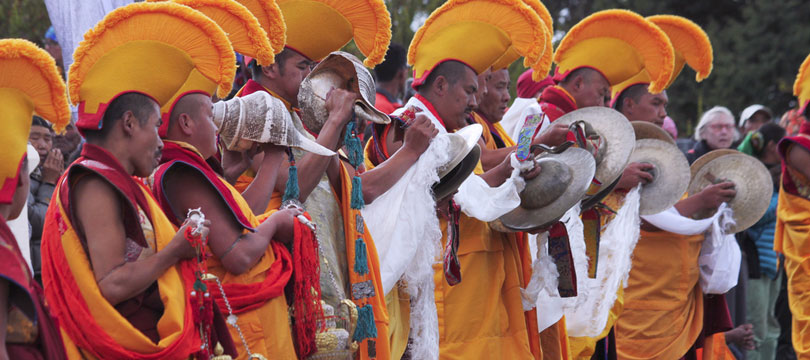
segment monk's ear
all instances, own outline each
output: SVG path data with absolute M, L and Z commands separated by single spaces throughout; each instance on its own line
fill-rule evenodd
M 135 130 L 135 128 L 139 126 L 139 121 L 131 110 L 127 110 L 122 116 L 119 122 L 122 129 L 127 136 L 132 136 Z
M 262 66 L 260 67 L 262 74 L 266 77 L 274 80 L 279 78 L 280 76 L 280 71 L 278 62 L 267 66 Z
M 177 123 L 178 127 L 183 134 L 189 137 L 192 133 L 193 119 L 186 113 L 181 113 L 177 119 Z
M 439 96 L 443 96 L 448 92 L 449 86 L 450 85 L 446 77 L 442 75 L 439 75 L 435 80 L 433 85 L 433 89 L 436 93 Z

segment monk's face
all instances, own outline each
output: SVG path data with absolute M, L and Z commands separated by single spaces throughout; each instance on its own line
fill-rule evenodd
M 205 159 L 215 155 L 217 151 L 216 135 L 217 129 L 213 121 L 213 104 L 211 98 L 204 94 L 192 94 L 186 96 L 194 96 L 192 100 L 195 105 L 191 112 L 192 123 L 193 125 L 191 136 L 191 142 L 197 149 Z
M 479 112 L 483 114 L 489 121 L 496 123 L 501 120 L 505 112 L 510 99 L 509 88 L 510 80 L 508 71 L 504 69 L 492 73 L 486 85 L 487 91 L 479 104 Z
M 128 121 L 133 121 L 131 136 L 131 142 L 128 146 L 133 157 L 132 162 L 134 166 L 134 172 L 132 175 L 140 177 L 148 177 L 157 166 L 160 160 L 163 144 L 158 134 L 158 129 L 161 123 L 160 114 L 160 109 L 157 103 L 151 101 L 152 107 L 152 111 L 148 112 L 145 120 L 133 117 Z
M 443 95 L 441 99 L 443 112 L 439 114 L 445 122 L 447 130 L 451 132 L 463 127 L 467 124 L 466 121 L 473 110 L 477 108 L 476 95 L 478 91 L 478 77 L 474 71 L 470 68 L 465 66 L 463 74 L 454 82 L 447 81 L 447 90 Z
M 478 90 L 476 93 L 476 101 L 479 106 L 488 94 L 488 89 L 487 84 L 492 75 L 491 69 L 487 69 L 487 70 L 478 75 Z M 481 110 L 479 108 L 475 110 Z
M 595 106 L 606 106 L 607 99 L 610 97 L 610 85 L 606 79 L 598 72 L 594 71 L 590 71 L 585 74 L 576 80 L 571 94 L 574 98 L 576 102 L 577 108 L 581 108 Z
M 280 85 L 284 94 L 279 94 L 295 107 L 298 107 L 298 92 L 301 84 L 311 71 L 315 63 L 295 51 L 291 51 L 291 54 L 279 65 Z
M 663 128 L 664 120 L 667 116 L 666 107 L 668 103 L 668 97 L 664 91 L 658 94 L 651 94 L 645 91 L 643 95 L 639 96 L 637 103 L 632 98 L 628 98 L 626 105 L 623 109 L 623 112 L 630 121 L 644 121 L 653 123 Z

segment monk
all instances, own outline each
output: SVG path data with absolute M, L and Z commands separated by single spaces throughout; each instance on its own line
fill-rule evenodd
M 788 278 L 788 291 L 789 303 L 792 315 L 792 343 L 798 357 L 803 358 L 810 356 L 810 347 L 807 302 L 805 298 L 807 293 L 808 275 L 806 268 L 807 255 L 810 251 L 807 247 L 807 237 L 810 230 L 808 219 L 810 204 L 808 188 L 810 176 L 810 124 L 804 121 L 797 136 L 785 138 L 778 146 L 783 160 L 782 182 L 778 200 L 777 221 L 774 249 L 785 255 L 785 267 Z
M 56 315 L 63 327 L 69 354 L 103 356 L 129 353 L 127 347 L 149 340 L 153 348 L 167 333 L 166 322 L 179 321 L 191 314 L 184 301 L 190 283 L 180 264 L 181 260 L 195 257 L 195 252 L 184 235 L 186 224 L 176 232 L 146 188 L 131 176 L 148 177 L 157 164 L 163 144 L 157 134 L 160 117 L 158 103 L 143 94 L 127 93 L 116 98 L 105 111 L 102 129 L 93 131 L 83 129 L 86 140 L 81 157 L 71 166 L 60 182 L 58 192 L 49 210 L 45 229 L 48 236 L 43 240 L 44 276 L 49 301 L 56 309 Z M 93 320 L 88 308 L 80 309 L 68 305 L 71 298 L 64 293 L 77 283 L 97 286 L 99 295 L 86 294 L 86 301 L 103 301 L 109 304 L 105 316 L 119 316 L 125 321 L 115 327 L 126 329 L 114 340 L 120 344 L 98 346 L 88 337 L 102 335 L 88 329 L 98 329 L 104 319 Z M 171 333 L 177 333 L 179 346 L 154 350 L 167 355 L 190 354 L 199 351 L 198 331 L 193 326 L 176 323 Z M 85 252 L 90 268 L 89 279 L 77 272 L 80 268 L 64 255 L 66 251 Z M 73 271 L 76 283 L 59 284 Z M 81 316 L 80 324 L 61 320 Z M 209 223 L 204 223 L 201 231 L 206 237 Z M 85 327 L 89 318 L 92 324 L 101 323 L 92 327 Z M 171 296 L 173 300 L 162 300 L 160 296 Z
M 459 223 L 459 244 L 458 255 L 464 278 L 462 282 L 452 287 L 445 280 L 443 266 L 439 264 L 434 266 L 435 297 L 439 314 L 440 348 L 441 358 L 474 358 L 484 354 L 497 354 L 505 358 L 530 358 L 534 356 L 521 303 L 519 289 L 523 284 L 523 272 L 516 242 L 492 231 L 486 223 L 462 214 Z M 447 132 L 452 132 L 467 125 L 470 111 L 477 105 L 475 95 L 478 88 L 478 77 L 473 69 L 457 61 L 444 61 L 432 70 L 423 84 L 419 86 L 416 97 L 430 115 L 443 125 Z M 380 155 L 388 156 L 397 150 L 401 144 L 398 126 L 390 125 L 385 128 L 384 143 L 375 136 L 376 147 L 387 150 Z M 498 186 L 508 178 L 512 169 L 507 160 L 486 172 L 478 171 L 489 186 Z M 444 240 L 447 234 L 447 220 L 441 219 L 441 225 Z M 372 159 L 372 163 L 383 164 L 388 162 L 384 159 Z M 530 178 L 540 173 L 537 169 L 525 176 Z M 497 314 L 490 313 L 489 306 L 499 309 Z M 480 302 L 470 300 L 484 297 Z
M 485 77 L 479 76 L 479 85 L 487 91 L 478 91 L 478 109 L 472 113 L 474 120 L 485 128 L 482 143 L 481 158 L 482 169 L 487 170 L 502 162 L 504 158 L 517 149 L 513 138 L 505 132 L 500 122 L 506 110 L 510 99 L 509 90 L 510 83 L 509 72 L 505 69 L 488 72 L 489 76 Z M 555 125 L 552 131 L 546 132 L 532 139 L 532 145 L 543 144 L 552 146 L 557 145 L 565 141 L 565 135 L 567 131 L 567 127 L 563 125 Z M 509 136 L 509 141 L 505 140 Z
M 2 39 L 0 45 L 4 52 L 0 56 L 0 88 L 3 94 L 0 98 L 0 140 L 5 145 L 0 158 L 0 222 L 0 313 L 0 359 L 67 359 L 57 325 L 53 321 L 46 307 L 43 293 L 20 249 L 17 241 L 28 241 L 28 239 L 16 239 L 7 223 L 20 215 L 28 197 L 29 186 L 27 146 L 33 112 L 53 121 L 58 128 L 63 128 L 71 121 L 65 93 L 65 86 L 53 58 L 44 50 L 25 40 L 17 39 Z
M 153 190 L 166 214 L 173 223 L 182 224 L 189 209 L 199 208 L 212 222 L 208 246 L 212 255 L 208 260 L 208 270 L 220 279 L 225 288 L 225 295 L 233 302 L 237 298 L 244 296 L 228 285 L 241 284 L 251 286 L 248 292 L 261 293 L 233 309 L 238 316 L 238 323 L 251 352 L 282 359 L 296 359 L 291 332 L 287 323 L 288 311 L 282 292 L 292 273 L 290 255 L 283 245 L 291 245 L 293 237 L 293 217 L 301 212 L 290 209 L 263 215 L 263 221 L 259 221 L 271 196 L 279 167 L 285 155 L 283 146 L 262 145 L 263 156 L 260 170 L 250 192 L 241 195 L 204 161 L 217 153 L 215 126 L 212 121 L 212 105 L 210 97 L 204 94 L 192 93 L 181 98 L 173 108 L 164 142 L 166 147 L 155 175 Z M 283 265 L 284 271 L 275 274 L 271 269 Z M 232 337 L 239 340 L 239 333 L 231 326 Z M 242 353 L 244 359 L 250 354 Z
M 698 257 L 704 235 L 686 236 L 663 231 L 648 223 L 643 223 L 639 240 L 634 251 L 633 262 L 627 287 L 624 291 L 624 306 L 615 326 L 617 352 L 620 358 L 632 358 L 679 357 L 695 353 L 696 348 L 702 347 L 702 342 L 695 344 L 699 337 L 727 329 L 704 329 L 704 299 L 699 284 Z M 666 116 L 667 93 L 650 94 L 646 84 L 637 84 L 626 89 L 619 98 L 618 108 L 630 121 L 646 121 L 660 126 Z M 724 182 L 710 186 L 678 202 L 675 207 L 682 216 L 689 217 L 699 212 L 714 210 L 721 204 L 732 199 L 735 194 L 732 183 Z M 652 165 L 632 162 L 625 170 L 617 188 L 627 190 L 652 180 L 652 176 L 644 170 Z M 717 307 L 718 311 L 728 311 L 724 302 Z M 726 319 L 718 314 L 705 314 L 714 318 Z M 673 259 L 672 264 L 662 263 L 661 259 Z M 666 318 L 678 318 L 675 322 L 661 320 Z M 684 267 L 689 270 L 675 271 Z M 705 303 L 714 306 L 713 302 Z

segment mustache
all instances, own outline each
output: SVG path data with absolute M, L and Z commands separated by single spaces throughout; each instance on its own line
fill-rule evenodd
M 474 108 L 472 107 L 468 107 L 465 109 L 465 113 L 470 114 L 474 111 Z

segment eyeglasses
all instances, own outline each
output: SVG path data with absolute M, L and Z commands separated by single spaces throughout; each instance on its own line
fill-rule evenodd
M 710 124 L 708 127 L 713 130 L 715 131 L 724 130 L 731 130 L 735 127 L 734 126 L 733 124 Z

